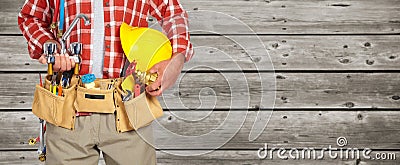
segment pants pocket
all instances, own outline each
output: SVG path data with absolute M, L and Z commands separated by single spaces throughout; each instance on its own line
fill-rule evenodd
M 133 127 L 136 130 L 144 126 L 150 125 L 152 121 L 162 116 L 163 115 L 163 111 L 161 106 L 156 97 L 155 97 L 148 95 L 145 92 L 143 93 L 137 97 L 124 103 L 125 110 L 128 117 L 130 123 Z
M 38 117 L 54 125 L 69 129 L 73 129 L 74 125 L 75 117 L 75 111 L 72 104 L 74 100 L 75 96 L 75 88 L 63 89 L 64 97 L 55 95 L 48 90 L 36 84 L 34 96 L 34 100 L 32 106 L 32 112 Z
M 114 90 L 105 90 L 89 89 L 79 86 L 77 88 L 77 92 L 76 99 L 74 103 L 74 106 L 78 112 L 87 112 L 106 113 L 114 113 L 115 111 L 114 101 L 113 94 Z

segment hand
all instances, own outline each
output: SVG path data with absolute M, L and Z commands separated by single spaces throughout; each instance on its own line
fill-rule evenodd
M 74 60 L 69 58 L 70 56 L 67 54 L 59 54 L 57 53 L 53 56 L 55 56 L 55 64 L 53 66 L 53 71 L 56 72 L 61 72 L 68 71 L 75 67 L 75 62 Z M 39 58 L 39 62 L 43 64 L 47 64 L 47 59 L 45 54 L 44 54 Z
M 57 53 L 53 56 L 55 56 L 55 63 L 53 66 L 53 71 L 58 72 L 68 71 L 75 67 L 75 61 L 72 59 L 70 59 L 68 54 L 61 54 L 61 55 Z M 42 64 L 47 64 L 47 58 L 45 54 L 42 54 L 40 58 L 37 60 Z M 55 40 L 49 40 L 45 42 L 52 42 L 57 44 L 57 47 L 59 51 L 60 49 L 60 44 Z
M 157 96 L 161 95 L 163 91 L 173 86 L 177 79 L 183 67 L 184 62 L 184 58 L 185 58 L 183 54 L 175 54 L 171 59 L 162 61 L 154 65 L 149 71 L 151 73 L 157 73 L 158 77 L 155 82 L 146 87 L 146 91 L 151 95 L 153 96 Z

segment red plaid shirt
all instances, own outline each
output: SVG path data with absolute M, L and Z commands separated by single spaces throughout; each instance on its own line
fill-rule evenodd
M 135 27 L 148 27 L 147 19 L 149 14 L 158 20 L 164 32 L 170 40 L 173 48 L 173 54 L 178 53 L 184 53 L 187 62 L 193 55 L 193 51 L 188 30 L 188 17 L 186 12 L 177 0 L 103 0 L 104 11 L 105 35 L 104 42 L 105 46 L 103 74 L 103 78 L 114 78 L 119 77 L 125 61 L 125 56 L 122 49 L 120 41 L 119 32 L 120 25 L 124 22 Z M 55 4 L 57 0 L 27 0 L 18 16 L 18 23 L 22 33 L 28 42 L 28 48 L 31 58 L 38 59 L 43 52 L 42 46 L 47 40 L 51 39 L 58 40 L 55 38 L 57 29 L 51 31 L 52 16 L 55 10 Z M 80 42 L 83 44 L 81 69 L 80 74 L 91 73 L 92 57 L 93 41 L 91 35 L 93 24 L 86 26 L 85 26 L 82 20 L 73 30 L 67 43 Z M 77 14 L 80 13 L 87 15 L 93 23 L 93 13 L 91 0 L 65 0 L 65 17 L 64 32 L 68 27 Z

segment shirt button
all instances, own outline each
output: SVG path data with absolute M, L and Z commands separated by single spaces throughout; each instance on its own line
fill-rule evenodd
M 110 48 L 110 45 L 106 45 L 106 48 Z
M 108 7 L 109 6 L 109 2 L 106 2 L 105 5 L 106 6 Z
M 108 71 L 104 71 L 104 74 L 109 74 L 109 72 Z
M 109 24 L 107 24 L 106 27 L 109 28 L 112 26 Z

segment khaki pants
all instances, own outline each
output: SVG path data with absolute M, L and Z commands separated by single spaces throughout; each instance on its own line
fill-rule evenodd
M 96 113 L 89 116 L 82 116 L 76 117 L 74 130 L 70 130 L 55 126 L 49 123 L 47 125 L 46 137 L 47 153 L 46 164 L 51 165 L 97 165 L 98 163 L 100 150 L 102 151 L 106 164 L 131 165 L 152 165 L 156 164 L 156 157 L 155 150 L 151 145 L 153 142 L 153 130 L 151 125 L 143 127 L 136 131 L 132 131 L 120 133 L 116 132 L 115 119 L 115 114 L 100 114 Z

